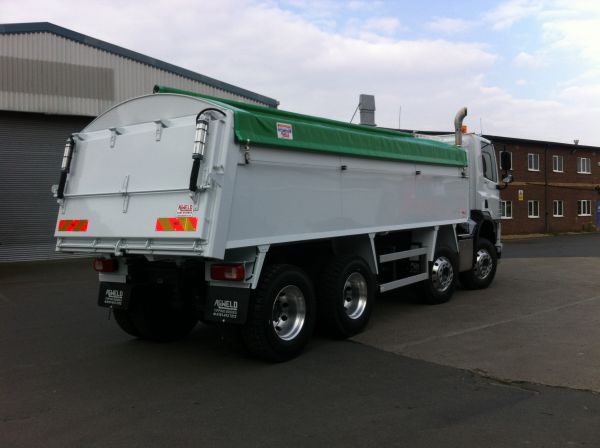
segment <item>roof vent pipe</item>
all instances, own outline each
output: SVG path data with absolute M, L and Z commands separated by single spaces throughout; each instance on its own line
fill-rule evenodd
M 374 95 L 360 94 L 359 99 L 360 120 L 360 124 L 368 126 L 376 126 L 375 121 L 375 99 Z
M 455 136 L 455 146 L 462 146 L 462 123 L 464 119 L 467 115 L 467 108 L 463 106 L 457 113 L 454 120 Z

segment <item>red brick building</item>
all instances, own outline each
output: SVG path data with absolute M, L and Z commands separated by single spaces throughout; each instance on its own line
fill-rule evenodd
M 514 181 L 505 189 L 501 191 L 503 222 L 503 234 L 560 233 L 588 231 L 600 229 L 600 147 L 539 141 L 486 135 L 485 137 L 493 142 L 499 157 L 499 152 L 505 150 L 511 153 Z

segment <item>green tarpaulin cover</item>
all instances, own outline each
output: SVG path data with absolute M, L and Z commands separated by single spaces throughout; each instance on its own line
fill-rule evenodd
M 156 86 L 155 93 L 171 93 L 198 97 L 207 99 L 233 111 L 236 140 L 241 143 L 259 144 L 315 152 L 322 152 L 349 156 L 464 167 L 468 165 L 466 151 L 461 148 L 441 142 L 418 138 L 410 134 L 379 128 L 357 125 L 260 106 L 161 86 Z

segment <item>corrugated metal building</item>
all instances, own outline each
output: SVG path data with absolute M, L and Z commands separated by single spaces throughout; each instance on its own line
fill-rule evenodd
M 154 85 L 159 84 L 277 108 L 276 100 L 87 36 L 46 22 L 34 23 L 0 25 L 0 192 L 0 262 L 47 259 L 55 258 L 53 234 L 58 207 L 50 192 L 51 185 L 57 183 L 65 140 L 72 133 L 80 130 L 96 116 L 116 103 L 135 96 L 151 93 Z

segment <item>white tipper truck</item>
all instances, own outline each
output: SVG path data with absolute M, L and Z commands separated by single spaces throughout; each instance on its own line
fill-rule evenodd
M 57 252 L 95 254 L 94 267 L 100 274 L 99 305 L 110 308 L 119 327 L 132 336 L 155 341 L 172 341 L 187 336 L 199 321 L 238 326 L 245 346 L 254 355 L 279 362 L 297 356 L 307 343 L 316 325 L 334 337 L 345 338 L 359 333 L 367 325 L 376 295 L 415 283 L 424 303 L 441 303 L 450 299 L 459 280 L 464 288 L 485 288 L 492 282 L 502 250 L 500 224 L 499 177 L 494 149 L 487 139 L 460 131 L 466 108 L 457 113 L 454 135 L 427 137 L 319 118 L 157 86 L 154 94 L 128 100 L 106 111 L 80 132 L 67 138 L 59 184 L 53 188 L 59 207 L 56 230 Z M 503 157 L 503 168 L 509 170 L 509 157 Z M 504 172 L 504 182 L 510 181 L 510 171 Z

